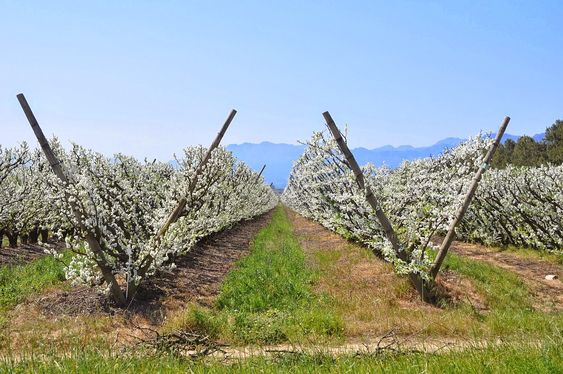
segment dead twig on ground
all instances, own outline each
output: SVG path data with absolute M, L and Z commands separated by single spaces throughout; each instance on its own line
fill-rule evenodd
M 186 331 L 176 331 L 165 334 L 161 334 L 153 329 L 152 332 L 157 335 L 152 339 L 146 340 L 138 344 L 138 347 L 149 349 L 157 353 L 159 352 L 166 353 L 187 357 L 194 359 L 212 355 L 219 352 L 224 354 L 228 353 L 222 348 L 226 346 L 216 342 L 208 336 Z

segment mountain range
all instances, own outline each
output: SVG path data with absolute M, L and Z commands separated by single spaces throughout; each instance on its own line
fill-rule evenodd
M 284 188 L 293 163 L 304 152 L 304 145 L 265 142 L 233 144 L 226 146 L 235 156 L 246 163 L 254 170 L 259 170 L 266 163 L 266 168 L 263 174 L 266 181 L 273 184 L 277 188 Z M 396 147 L 388 145 L 372 149 L 360 147 L 352 150 L 360 165 L 370 162 L 377 166 L 386 165 L 392 168 L 399 166 L 402 161 L 416 159 L 440 154 L 444 149 L 454 147 L 465 139 L 449 137 L 441 140 L 431 146 L 415 147 L 408 145 L 403 145 Z M 509 139 L 516 141 L 521 136 L 506 134 L 503 137 L 503 142 Z M 537 134 L 532 137 L 537 141 L 543 140 L 543 134 Z

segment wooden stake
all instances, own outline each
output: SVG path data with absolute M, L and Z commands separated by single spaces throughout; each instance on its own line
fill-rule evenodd
M 259 180 L 262 175 L 262 174 L 266 167 L 266 164 L 264 164 L 257 176 L 256 178 L 256 182 L 260 181 Z
M 188 194 L 192 193 L 196 186 L 198 178 L 207 162 L 210 158 L 213 150 L 217 148 L 237 112 L 234 108 L 230 113 L 204 157 L 196 169 L 194 176 L 190 181 L 188 188 Z M 182 213 L 187 203 L 187 198 L 185 197 L 180 200 L 159 231 L 157 235 L 158 240 L 165 235 L 171 225 L 177 221 Z
M 510 117 L 506 116 L 504 119 L 496 135 L 495 141 L 493 143 L 490 147 L 484 159 L 482 166 L 477 171 L 473 179 L 462 204 L 459 208 L 454 219 L 450 225 L 447 234 L 442 243 L 430 272 L 432 279 L 435 279 L 451 245 L 451 244 L 455 238 L 455 228 L 462 220 L 473 198 L 483 174 L 489 167 L 492 159 L 501 141 L 503 135 L 510 121 Z
M 399 241 L 390 221 L 382 209 L 377 199 L 369 187 L 365 185 L 364 175 L 351 151 L 349 149 L 333 119 L 327 110 L 323 115 L 328 127 L 331 132 L 341 151 L 344 155 L 348 164 L 355 176 L 358 186 L 365 194 L 366 199 L 371 207 L 374 209 L 377 218 L 382 227 L 387 238 L 391 243 L 394 251 L 401 260 L 406 260 L 406 254 L 400 250 L 400 246 Z
M 71 207 L 72 212 L 81 229 L 84 234 L 84 238 L 92 251 L 96 256 L 96 261 L 100 269 L 105 280 L 110 286 L 112 294 L 116 301 L 122 305 L 126 302 L 123 293 L 116 280 L 100 245 L 94 234 L 87 229 L 82 219 L 80 210 L 76 204 L 70 201 L 65 191 L 65 196 Z M 64 184 L 68 185 L 69 181 L 64 171 L 60 162 L 56 157 L 52 149 L 32 111 L 24 95 L 20 93 L 17 96 L 19 102 L 44 153 L 54 173 Z

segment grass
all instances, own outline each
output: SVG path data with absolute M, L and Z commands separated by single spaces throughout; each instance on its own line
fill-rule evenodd
M 401 336 L 413 336 L 417 339 L 425 339 L 431 337 L 463 338 L 471 335 L 471 325 L 467 322 L 474 320 L 471 308 L 439 308 L 423 303 L 406 278 L 397 275 L 394 271 L 392 265 L 379 259 L 369 249 L 354 243 L 342 240 L 335 234 L 321 228 L 315 223 L 290 212 L 290 218 L 297 231 L 298 237 L 308 244 L 305 250 L 310 265 L 319 275 L 315 288 L 316 292 L 327 294 L 333 301 L 333 307 L 339 315 L 344 316 L 344 336 L 350 339 L 371 341 L 392 331 Z
M 457 372 L 492 373 L 563 372 L 560 358 L 563 354 L 563 318 L 561 313 L 542 312 L 533 308 L 534 299 L 526 285 L 519 277 L 507 270 L 452 254 L 448 255 L 443 268 L 470 281 L 472 287 L 486 302 L 487 310 L 476 310 L 468 303 L 438 307 L 421 302 L 406 279 L 396 275 L 390 265 L 378 259 L 366 248 L 340 240 L 327 230 L 315 230 L 282 208 L 277 208 L 270 224 L 255 237 L 248 256 L 240 260 L 226 278 L 213 307 L 192 306 L 167 321 L 161 332 L 183 329 L 196 330 L 233 345 L 291 343 L 298 345 L 334 343 L 375 339 L 393 329 L 400 336 L 414 335 L 422 340 L 428 337 L 458 341 L 493 342 L 488 348 L 474 348 L 437 354 L 403 353 L 352 356 L 346 355 L 332 356 L 319 350 L 319 354 L 296 354 L 225 361 L 210 358 L 192 362 L 177 356 L 112 350 L 110 337 L 119 324 L 114 317 L 86 316 L 51 319 L 47 317 L 30 316 L 30 321 L 18 326 L 14 343 L 9 349 L 0 350 L 0 372 L 101 372 L 192 372 L 211 373 L 234 372 L 290 372 L 295 373 L 326 372 L 383 372 L 428 373 Z M 8 311 L 31 295 L 56 285 L 63 279 L 62 265 L 48 256 L 25 265 L 0 268 L 0 318 L 5 317 Z M 498 345 L 499 339 L 508 343 Z
M 518 247 L 511 245 L 504 247 L 493 247 L 496 251 L 501 252 L 505 252 L 521 257 L 528 258 L 545 260 L 556 264 L 563 265 L 563 250 L 555 251 L 540 250 L 536 249 Z
M 510 345 L 492 346 L 482 349 L 475 348 L 462 351 L 452 351 L 440 354 L 404 353 L 387 353 L 368 355 L 343 355 L 334 357 L 327 354 L 293 354 L 225 361 L 212 359 L 191 361 L 177 356 L 137 354 L 126 355 L 112 351 L 75 350 L 63 356 L 24 357 L 20 360 L 6 360 L 0 362 L 0 372 L 21 373 L 35 372 L 48 373 L 116 373 L 148 373 L 152 372 L 165 373 L 191 372 L 196 373 L 246 373 L 250 372 L 271 373 L 401 373 L 557 373 L 563 372 L 563 366 L 560 359 L 563 355 L 563 346 L 549 343 L 542 346 Z
M 51 286 L 58 284 L 64 280 L 64 264 L 52 256 L 46 256 L 26 264 L 20 265 L 8 265 L 0 267 L 0 325 L 4 324 L 6 317 L 6 313 L 29 296 L 40 292 Z M 69 261 L 71 253 L 67 251 L 64 254 L 63 261 Z
M 392 330 L 402 336 L 414 335 L 420 339 L 433 338 L 450 338 L 462 340 L 494 340 L 498 337 L 517 340 L 551 338 L 562 342 L 563 314 L 554 312 L 548 313 L 533 308 L 534 298 L 525 283 L 514 273 L 489 264 L 449 254 L 443 269 L 453 272 L 464 280 L 460 289 L 464 297 L 472 288 L 479 299 L 484 301 L 488 310 L 481 310 L 468 301 L 454 304 L 446 303 L 440 307 L 431 306 L 420 301 L 419 297 L 405 278 L 396 275 L 390 265 L 375 257 L 371 251 L 359 245 L 339 239 L 336 234 L 323 229 L 315 229 L 318 225 L 290 212 L 290 217 L 302 241 L 309 243 L 305 251 L 311 266 L 320 275 L 314 287 L 319 292 L 329 295 L 334 302 L 333 306 L 337 314 L 344 316 L 344 335 L 349 338 L 367 339 L 383 335 Z
M 549 313 L 536 310 L 533 306 L 533 299 L 525 283 L 516 274 L 487 263 L 472 260 L 450 253 L 445 261 L 444 270 L 452 270 L 471 279 L 479 292 L 485 297 L 489 308 L 488 313 L 478 316 L 482 322 L 482 326 L 475 326 L 474 334 L 492 337 L 499 336 L 518 335 L 532 337 L 538 337 L 552 336 L 560 339 L 563 328 L 563 317 L 561 313 Z
M 238 262 L 235 269 L 229 273 L 224 282 L 214 308 L 193 307 L 167 324 L 164 329 L 190 328 L 207 333 L 214 337 L 236 344 L 268 344 L 309 340 L 316 341 L 325 337 L 341 336 L 342 330 L 342 321 L 340 316 L 334 312 L 331 306 L 332 302 L 326 295 L 313 292 L 313 285 L 318 275 L 307 266 L 303 251 L 293 233 L 291 225 L 283 209 L 279 206 L 274 213 L 271 223 L 259 232 L 252 244 L 250 254 Z
M 37 294 L 53 286 L 60 284 L 64 279 L 64 264 L 52 256 L 45 256 L 25 264 L 19 265 L 6 265 L 0 267 L 0 350 L 6 349 L 10 344 L 9 332 L 5 327 L 10 321 L 9 313 L 14 307 L 32 295 Z M 44 324 L 33 323 L 33 327 L 29 329 L 35 334 L 38 331 L 44 330 Z M 73 254 L 69 251 L 63 253 L 63 261 L 68 261 Z M 37 336 L 35 340 L 41 344 Z

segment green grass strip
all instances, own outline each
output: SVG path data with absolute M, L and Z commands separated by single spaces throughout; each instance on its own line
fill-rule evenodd
M 64 281 L 64 264 L 57 260 L 52 256 L 46 256 L 23 265 L 8 265 L 0 267 L 0 326 L 5 320 L 7 312 L 26 298 L 60 282 Z M 64 259 L 67 262 L 71 255 L 70 252 L 65 252 Z
M 294 341 L 303 341 L 305 337 L 309 339 L 331 336 L 341 336 L 343 329 L 343 322 L 330 307 L 330 300 L 325 296 L 314 293 L 312 288 L 316 275 L 307 265 L 304 253 L 293 233 L 291 225 L 283 209 L 279 206 L 274 213 L 271 223 L 259 232 L 252 244 L 250 254 L 238 262 L 236 267 L 226 278 L 214 309 L 210 310 L 200 309 L 192 310 L 189 324 L 216 337 L 221 337 L 233 343 L 262 343 L 267 344 Z
M 335 357 L 325 354 L 291 354 L 269 357 L 258 357 L 228 361 L 212 360 L 193 360 L 171 355 L 125 355 L 115 352 L 75 351 L 63 356 L 55 356 L 27 357 L 22 360 L 4 361 L 0 360 L 0 372 L 19 373 L 39 372 L 46 373 L 183 373 L 299 373 L 562 373 L 563 365 L 560 359 L 563 355 L 563 346 L 555 344 L 547 344 L 541 347 L 533 347 L 524 345 L 494 346 L 482 349 L 470 349 L 437 354 L 411 353 L 385 353 L 359 356 L 345 355 Z
M 533 298 L 526 284 L 519 276 L 514 273 L 491 264 L 466 258 L 450 253 L 445 262 L 444 270 L 453 270 L 473 280 L 478 292 L 485 296 L 490 311 L 478 317 L 484 324 L 488 335 L 495 336 L 517 336 L 535 338 L 545 338 L 550 337 L 560 342 L 562 338 L 563 326 L 563 314 L 559 312 L 543 312 L 536 309 L 533 304 Z

